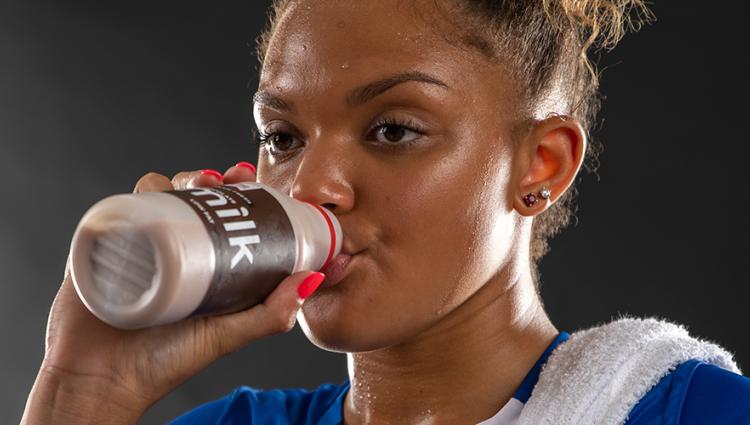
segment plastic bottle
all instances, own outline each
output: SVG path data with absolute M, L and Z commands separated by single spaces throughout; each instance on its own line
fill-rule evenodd
M 86 212 L 77 227 L 71 243 L 71 273 L 77 293 L 88 309 L 101 320 L 115 327 L 133 329 L 174 322 L 193 315 L 228 313 L 248 308 L 261 302 L 289 274 L 302 270 L 320 270 L 340 252 L 343 237 L 339 222 L 331 212 L 319 206 L 294 199 L 268 186 L 258 183 L 241 183 L 211 188 L 115 195 L 99 201 Z

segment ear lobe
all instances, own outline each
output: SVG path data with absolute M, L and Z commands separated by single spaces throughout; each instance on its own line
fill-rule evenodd
M 539 122 L 530 133 L 526 141 L 528 148 L 526 155 L 528 167 L 524 171 L 516 196 L 516 208 L 520 214 L 527 216 L 539 214 L 547 208 L 568 189 L 572 183 L 583 161 L 587 142 L 585 132 L 579 123 L 575 119 L 556 116 Z M 530 193 L 535 194 L 537 199 L 543 202 L 537 202 L 533 205 L 528 206 L 522 199 Z M 539 192 L 543 187 L 549 189 L 551 193 L 549 199 L 539 199 Z

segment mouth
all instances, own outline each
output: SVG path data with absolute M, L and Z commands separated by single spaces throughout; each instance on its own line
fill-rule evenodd
M 320 288 L 325 288 L 333 286 L 339 283 L 348 273 L 352 259 L 359 255 L 361 251 L 352 255 L 341 253 L 335 257 L 320 271 L 325 274 L 326 277 L 322 283 Z

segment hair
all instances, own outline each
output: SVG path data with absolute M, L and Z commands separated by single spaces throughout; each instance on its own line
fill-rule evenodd
M 444 15 L 447 21 L 454 24 L 458 42 L 477 50 L 489 60 L 506 64 L 519 88 L 520 109 L 528 114 L 549 97 L 561 97 L 564 103 L 563 110 L 551 110 L 546 113 L 576 119 L 589 134 L 601 104 L 599 92 L 599 72 L 589 56 L 614 48 L 628 30 L 637 31 L 641 26 L 654 20 L 654 15 L 641 0 L 432 0 L 437 10 L 448 11 Z M 578 207 L 574 202 L 578 194 L 577 181 L 546 210 L 534 218 L 529 250 L 532 278 L 538 289 L 540 281 L 538 266 L 541 259 L 550 249 L 549 240 L 568 226 Z M 279 19 L 294 0 L 273 0 L 266 28 L 256 40 L 256 54 L 262 68 L 270 39 L 276 29 Z M 602 143 L 589 140 L 583 166 L 587 172 L 596 172 L 599 165 L 599 155 L 603 149 Z M 446 40 L 455 38 L 446 34 Z M 449 11 L 445 6 L 454 6 Z

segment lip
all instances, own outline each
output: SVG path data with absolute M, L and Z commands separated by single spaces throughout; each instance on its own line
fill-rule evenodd
M 342 253 L 333 258 L 325 268 L 320 271 L 325 274 L 326 277 L 320 287 L 330 287 L 339 283 L 347 274 L 351 261 L 358 253 L 350 255 Z

